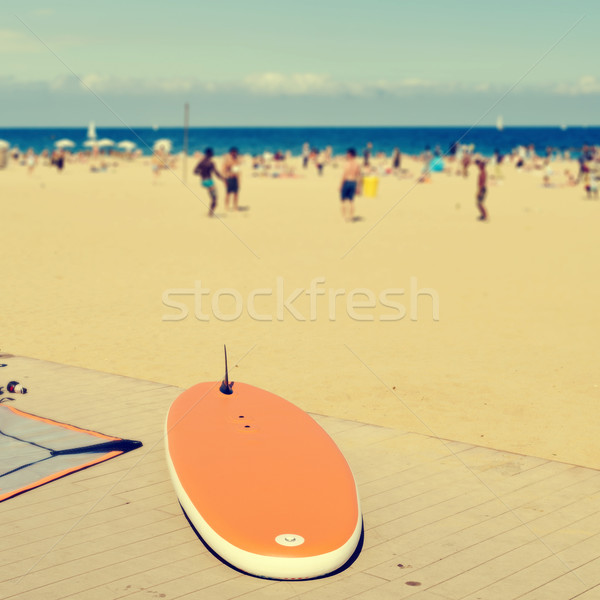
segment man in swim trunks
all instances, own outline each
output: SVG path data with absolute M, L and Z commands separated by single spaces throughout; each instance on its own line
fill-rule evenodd
M 225 205 L 226 211 L 229 207 L 229 198 L 232 193 L 233 195 L 233 210 L 238 210 L 239 179 L 240 167 L 240 160 L 238 150 L 236 147 L 232 147 L 229 152 L 225 157 L 223 163 L 222 170 L 226 185 Z
M 479 167 L 479 171 L 477 187 L 477 206 L 480 212 L 479 220 L 483 221 L 487 221 L 487 213 L 483 203 L 485 199 L 486 193 L 487 174 L 485 169 L 486 165 L 485 161 L 481 159 L 476 161 L 476 165 Z
M 361 169 L 356 157 L 356 150 L 353 148 L 348 148 L 346 155 L 346 165 L 344 169 L 340 189 L 340 194 L 342 205 L 342 215 L 346 221 L 352 221 L 354 217 L 354 197 L 356 193 L 358 184 L 361 174 Z
M 203 158 L 197 165 L 194 171 L 194 175 L 200 175 L 201 179 L 201 185 L 206 188 L 211 199 L 211 204 L 208 215 L 210 217 L 214 216 L 214 212 L 217 202 L 217 197 L 215 185 L 213 179 L 213 173 L 222 180 L 225 181 L 225 179 L 218 171 L 213 161 L 214 152 L 212 148 L 206 148 Z

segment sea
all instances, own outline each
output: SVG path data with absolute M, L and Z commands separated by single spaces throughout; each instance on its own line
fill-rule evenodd
M 476 152 L 489 157 L 496 149 L 505 155 L 520 145 L 534 145 L 538 154 L 544 154 L 548 147 L 561 151 L 569 150 L 576 157 L 583 145 L 600 145 L 600 127 L 564 126 L 547 127 L 506 127 L 500 131 L 494 127 L 193 127 L 188 130 L 188 154 L 212 147 L 216 154 L 223 154 L 235 145 L 242 154 L 260 154 L 264 152 L 289 151 L 294 155 L 300 155 L 304 143 L 308 143 L 312 148 L 321 149 L 331 145 L 334 154 L 342 154 L 351 146 L 360 153 L 369 141 L 373 144 L 373 153 L 382 152 L 390 155 L 396 147 L 406 154 L 417 155 L 429 148 L 433 151 L 438 147 L 445 153 L 454 142 L 474 146 Z M 0 128 L 0 138 L 24 152 L 31 148 L 37 153 L 52 149 L 57 140 L 67 138 L 75 143 L 73 151 L 83 150 L 88 131 L 86 126 L 79 128 Z M 97 139 L 108 138 L 116 143 L 126 140 L 135 142 L 145 155 L 151 154 L 154 142 L 167 137 L 172 143 L 173 153 L 182 152 L 184 145 L 184 129 L 165 127 L 128 128 L 96 127 Z

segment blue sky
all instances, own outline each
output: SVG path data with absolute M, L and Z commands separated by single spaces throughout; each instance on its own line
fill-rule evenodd
M 180 125 L 184 101 L 191 104 L 191 125 L 491 125 L 501 113 L 507 125 L 548 124 L 600 124 L 600 3 L 595 0 L 505 0 L 497 3 L 467 0 L 328 0 L 178 1 L 104 0 L 98 3 L 57 0 L 51 3 L 25 0 L 3 3 L 0 15 L 0 126 L 85 125 L 91 118 L 99 125 Z

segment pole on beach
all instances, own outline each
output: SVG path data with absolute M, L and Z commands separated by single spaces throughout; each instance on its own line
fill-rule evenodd
M 183 179 L 184 183 L 187 183 L 187 167 L 188 149 L 189 131 L 188 133 L 189 125 L 189 103 L 185 103 L 184 108 L 184 125 L 183 148 L 184 155 L 183 158 Z

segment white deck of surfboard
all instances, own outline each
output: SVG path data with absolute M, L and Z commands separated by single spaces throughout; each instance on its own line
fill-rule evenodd
M 223 565 L 203 547 L 181 513 L 167 471 L 161 432 L 168 405 L 182 391 L 175 387 L 20 357 L 0 359 L 10 365 L 0 370 L 1 385 L 15 378 L 31 390 L 13 404 L 20 409 L 108 434 L 143 440 L 143 448 L 24 494 L 0 504 L 0 597 L 26 599 L 169 599 L 182 598 L 268 600 L 300 598 L 354 599 L 483 600 L 592 600 L 600 598 L 600 471 L 323 416 L 313 415 L 341 447 L 357 478 L 365 520 L 365 544 L 359 559 L 343 573 L 330 578 L 305 582 L 275 582 L 244 576 Z

